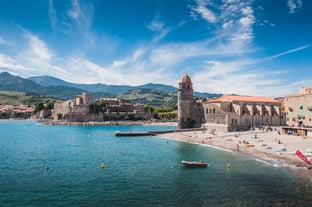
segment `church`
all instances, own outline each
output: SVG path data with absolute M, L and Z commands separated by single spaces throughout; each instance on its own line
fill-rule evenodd
M 193 95 L 193 85 L 190 77 L 186 74 L 184 74 L 179 82 L 178 95 L 178 127 L 181 129 L 202 127 L 219 131 L 239 131 L 248 130 L 252 127 L 261 127 L 266 125 L 275 126 L 280 126 L 285 124 L 285 115 L 281 111 L 281 104 L 278 100 L 268 97 L 245 96 L 235 95 L 224 95 L 215 99 L 209 100 L 205 102 L 199 102 L 194 100 Z

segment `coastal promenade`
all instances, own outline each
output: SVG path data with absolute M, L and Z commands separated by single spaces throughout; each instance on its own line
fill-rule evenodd
M 275 166 L 288 168 L 297 172 L 301 175 L 310 180 L 312 179 L 312 170 L 310 170 L 308 165 L 299 158 L 296 154 L 296 150 L 300 150 L 308 159 L 312 160 L 312 138 L 306 138 L 299 136 L 280 134 L 276 133 L 281 129 L 276 127 L 276 131 L 269 132 L 265 132 L 261 130 L 240 132 L 233 132 L 221 133 L 216 132 L 212 134 L 207 131 L 190 131 L 160 134 L 156 137 L 171 139 L 193 143 L 196 143 L 218 148 L 251 157 L 258 160 L 275 165 Z

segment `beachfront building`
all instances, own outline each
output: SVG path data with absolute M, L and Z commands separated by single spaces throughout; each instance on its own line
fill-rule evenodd
M 178 128 L 180 129 L 193 128 L 200 127 L 204 122 L 205 121 L 203 111 L 203 107 L 202 103 L 195 101 L 193 97 L 193 87 L 192 82 L 190 78 L 187 74 L 184 74 L 181 79 L 179 83 L 178 92 Z
M 312 136 L 312 86 L 308 86 L 300 89 L 298 94 L 290 94 L 285 96 L 284 105 L 285 103 L 286 121 L 286 125 L 289 127 L 285 127 L 285 133 L 289 133 L 289 131 L 296 133 L 296 134 Z
M 236 131 L 247 130 L 256 127 L 261 127 L 266 125 L 271 126 L 281 126 L 283 118 L 280 109 L 281 105 L 279 101 L 275 99 L 268 97 L 245 96 L 231 95 L 224 95 L 220 97 L 209 101 L 204 103 L 205 119 L 205 127 L 209 128 L 213 128 L 217 130 L 228 131 Z
M 270 126 L 278 126 L 285 125 L 285 113 L 281 112 L 281 106 L 282 100 L 278 100 L 268 97 L 244 96 L 228 95 L 224 95 L 218 98 L 209 100 L 205 102 L 199 102 L 194 100 L 193 93 L 193 85 L 189 76 L 185 74 L 182 77 L 179 83 L 178 94 L 178 128 L 183 129 L 188 128 L 203 127 L 210 130 L 225 131 L 235 131 L 248 130 L 255 127 Z

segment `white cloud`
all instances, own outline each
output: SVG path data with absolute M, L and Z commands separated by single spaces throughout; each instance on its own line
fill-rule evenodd
M 277 96 L 282 95 L 277 93 L 275 95 L 271 88 L 278 86 L 282 81 L 278 76 L 279 72 L 277 71 L 270 74 L 270 79 L 267 78 L 267 75 L 264 69 L 262 69 L 260 65 L 257 65 L 257 61 L 251 60 L 241 60 L 239 61 L 229 61 L 225 62 L 217 61 L 208 61 L 206 65 L 204 66 L 204 70 L 199 73 L 195 73 L 192 78 L 192 80 L 196 85 L 196 90 L 201 91 L 208 91 L 214 93 L 232 94 L 248 95 L 252 95 L 256 94 L 261 96 L 266 96 L 269 94 L 273 96 Z M 256 67 L 256 70 L 249 70 L 249 68 L 253 68 Z
M 165 28 L 165 24 L 159 20 L 159 15 L 156 15 L 149 25 L 147 25 L 147 28 L 150 30 L 158 33 L 156 37 L 150 42 L 153 43 L 157 42 L 164 37 L 170 32 L 170 29 L 166 27 Z M 180 22 L 179 24 L 182 25 L 184 24 Z
M 57 23 L 57 19 L 56 10 L 55 11 L 53 0 L 49 0 L 49 9 L 48 7 L 49 11 L 49 16 L 52 27 L 53 28 L 55 28 Z
M 50 61 L 54 54 L 53 53 L 46 45 L 44 41 L 43 41 L 37 36 L 30 33 L 27 33 L 25 36 L 28 41 L 29 47 L 29 48 L 26 55 L 28 58 L 31 57 L 38 60 L 43 61 Z
M 280 53 L 270 57 L 266 58 L 267 59 L 274 59 L 279 57 L 282 56 L 292 53 L 302 50 L 306 49 L 312 46 L 310 45 L 306 45 L 293 49 L 289 50 L 285 52 Z
M 250 0 L 245 1 L 233 0 L 229 0 L 227 1 L 221 1 L 224 3 L 220 6 L 216 6 L 210 1 L 196 1 L 196 6 L 191 6 L 191 16 L 196 17 L 195 13 L 200 14 L 200 17 L 215 27 L 214 32 L 220 39 L 225 45 L 229 45 L 234 46 L 241 49 L 245 49 L 248 44 L 251 43 L 254 38 L 253 27 L 256 21 L 256 18 L 253 13 L 253 8 L 251 7 L 252 1 Z
M 71 9 L 70 9 L 67 11 L 67 15 L 82 29 L 89 29 L 93 20 L 93 16 L 94 10 L 92 4 L 83 4 L 81 3 L 77 0 L 72 0 Z
M 302 4 L 302 0 L 288 0 L 287 3 L 287 5 L 289 9 L 289 11 L 291 14 L 296 12 L 298 9 L 302 8 L 303 2 Z
M 229 21 L 222 24 L 222 29 L 226 30 L 232 28 L 234 24 L 234 22 L 232 19 L 230 20 Z
M 13 52 L 12 52 L 11 56 L 5 55 L 1 55 L 0 62 L 0 67 L 6 68 L 10 71 L 17 72 L 17 70 L 21 74 L 25 76 L 30 75 L 34 76 L 37 75 L 50 75 L 55 74 L 55 76 L 59 77 L 65 72 L 58 64 L 62 65 L 62 61 L 56 56 L 55 52 L 50 49 L 44 41 L 37 36 L 23 29 L 24 33 L 22 36 L 25 44 L 19 44 L 19 49 Z M 16 45 L 12 45 L 11 49 L 16 47 Z
M 71 8 L 67 10 L 66 17 L 68 17 L 63 19 L 62 23 L 65 27 L 65 33 L 67 33 L 70 37 L 71 35 L 71 39 L 76 39 L 77 42 L 78 40 L 81 47 L 82 48 L 89 48 L 96 47 L 97 41 L 96 36 L 91 32 L 91 28 L 93 20 L 94 10 L 93 6 L 90 2 L 89 4 L 78 0 L 72 0 L 71 3 Z
M 7 56 L 3 54 L 0 54 L 0 68 L 3 68 L 14 72 L 19 71 L 20 73 L 21 69 L 23 71 L 31 71 L 32 69 L 33 68 L 29 68 L 25 66 L 24 66 L 18 62 L 18 61 L 11 57 Z
M 163 29 L 164 27 L 164 23 L 161 22 L 155 19 L 147 26 L 150 30 L 155 31 L 159 31 Z
M 5 40 L 0 37 L 0 45 L 8 45 L 8 44 Z
M 282 78 L 291 74 L 291 69 L 284 70 L 273 68 L 273 66 L 268 73 L 267 66 L 271 64 L 272 60 L 282 56 L 310 48 L 310 45 L 306 45 L 293 49 L 262 59 L 249 59 L 231 60 L 225 61 L 213 60 L 205 61 L 205 65 L 199 70 L 192 75 L 192 80 L 195 85 L 197 91 L 208 91 L 214 93 L 223 93 L 227 94 L 229 93 L 245 95 L 254 95 L 278 97 L 297 91 L 289 91 L 292 90 L 297 90 L 301 87 L 307 85 L 311 85 L 311 81 L 307 79 L 303 79 L 299 81 L 290 82 Z
M 61 26 L 62 23 L 66 25 L 68 36 L 73 35 L 75 39 L 67 38 L 71 41 L 68 45 L 79 42 L 79 46 L 71 48 L 71 54 L 62 56 L 38 35 L 33 34 L 27 31 L 23 36 L 26 40 L 15 54 L 9 55 L 0 54 L 0 68 L 6 68 L 33 76 L 38 75 L 52 75 L 71 82 L 82 83 L 96 83 L 137 85 L 152 82 L 177 85 L 180 77 L 186 72 L 191 76 L 196 91 L 220 93 L 233 93 L 249 95 L 280 96 L 282 92 L 286 91 L 287 83 L 283 82 L 281 71 L 276 69 L 267 76 L 266 67 L 274 59 L 287 54 L 309 48 L 309 44 L 263 59 L 247 58 L 249 54 L 258 50 L 250 44 L 254 38 L 253 26 L 258 21 L 254 15 L 251 0 L 244 1 L 234 0 L 222 0 L 223 5 L 219 6 L 214 5 L 212 0 L 197 0 L 195 5 L 189 7 L 194 18 L 201 18 L 213 31 L 207 31 L 209 38 L 191 42 L 173 42 L 159 41 L 169 33 L 174 31 L 177 27 L 190 24 L 187 20 L 179 22 L 176 27 L 168 27 L 160 15 L 156 15 L 145 27 L 154 33 L 153 38 L 138 45 L 131 45 L 126 52 L 114 56 L 117 50 L 122 46 L 123 40 L 105 35 L 97 37 L 91 29 L 93 18 L 93 6 L 77 0 L 72 0 L 70 7 L 65 14 L 59 14 L 57 20 L 56 11 L 53 5 L 53 0 L 49 0 L 49 13 L 52 26 Z M 102 56 L 97 59 L 90 55 L 88 48 L 83 46 L 85 42 L 92 42 L 97 50 L 92 51 L 92 55 L 101 47 Z M 8 43 L 4 39 L 0 39 L 0 46 Z M 293 84 L 296 86 L 308 82 L 302 81 Z M 271 23 L 267 20 L 261 22 L 267 25 Z
M 216 17 L 214 13 L 212 11 L 201 5 L 198 6 L 194 8 L 193 7 L 193 11 L 197 12 L 198 13 L 202 16 L 202 18 L 211 23 L 212 23 L 216 22 Z

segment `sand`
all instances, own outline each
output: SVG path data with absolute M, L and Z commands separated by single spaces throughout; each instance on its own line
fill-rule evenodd
M 216 132 L 213 134 L 206 131 L 192 131 L 171 133 L 156 135 L 159 137 L 189 142 L 198 143 L 214 147 L 216 147 L 236 153 L 249 156 L 253 158 L 267 162 L 279 167 L 284 167 L 296 172 L 301 176 L 312 181 L 312 169 L 307 168 L 310 167 L 295 154 L 296 150 L 300 150 L 308 159 L 312 161 L 312 138 L 305 138 L 301 136 L 278 134 L 278 130 L 281 131 L 281 128 L 273 128 L 273 131 L 269 132 L 258 130 L 243 132 L 235 132 L 221 133 Z

